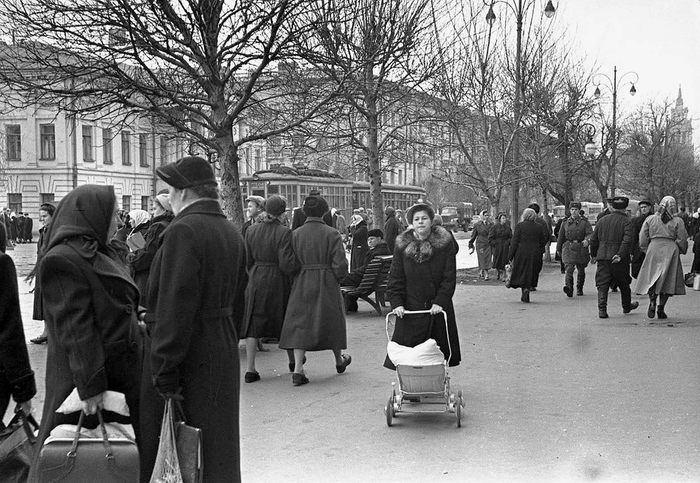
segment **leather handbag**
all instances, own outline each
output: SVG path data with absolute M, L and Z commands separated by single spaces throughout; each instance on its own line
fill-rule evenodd
M 19 483 L 27 480 L 36 441 L 34 431 L 40 429 L 32 414 L 26 414 L 20 407 L 7 427 L 0 432 L 0 483 Z
M 47 438 L 40 451 L 37 474 L 40 483 L 100 482 L 105 483 L 119 482 L 126 483 L 139 483 L 139 455 L 135 441 L 127 437 L 113 438 L 108 438 L 101 410 L 98 414 L 102 438 L 92 438 L 81 435 L 81 431 L 85 414 L 81 411 L 80 417 L 75 436 L 71 438 Z
M 184 413 L 179 400 L 175 400 L 175 405 L 179 413 L 180 420 L 175 423 L 175 433 L 177 453 L 182 477 L 184 483 L 203 483 L 203 456 L 202 452 L 203 440 L 202 430 L 198 428 L 186 424 Z

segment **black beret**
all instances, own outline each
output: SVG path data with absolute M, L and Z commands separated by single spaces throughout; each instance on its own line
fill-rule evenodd
M 575 201 L 571 201 L 569 205 L 569 208 L 572 209 L 581 209 L 582 207 L 582 206 L 581 202 Z
M 619 210 L 626 209 L 629 203 L 629 198 L 622 196 L 617 196 L 612 199 L 612 207 Z
M 286 211 L 286 199 L 278 195 L 271 195 L 265 202 L 264 208 L 266 212 L 272 216 L 279 216 Z
M 188 156 L 156 169 L 158 176 L 169 185 L 179 189 L 208 184 L 217 184 L 214 173 L 209 162 L 203 158 L 196 156 Z
M 372 229 L 368 231 L 368 237 L 377 237 L 382 238 L 384 237 L 384 233 L 379 229 Z
M 329 211 L 329 206 L 325 199 L 319 196 L 308 196 L 305 200 L 302 208 L 304 213 L 309 217 L 323 217 L 324 214 Z
M 536 203 L 532 203 L 527 207 L 534 210 L 536 214 L 539 214 L 540 212 L 540 206 Z

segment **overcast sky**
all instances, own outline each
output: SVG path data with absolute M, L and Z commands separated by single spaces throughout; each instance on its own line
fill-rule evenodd
M 618 78 L 627 71 L 638 73 L 637 94 L 633 99 L 629 94 L 629 83 L 624 89 L 620 88 L 618 97 L 620 109 L 627 112 L 634 110 L 640 103 L 654 99 L 677 99 L 679 84 L 682 89 L 684 103 L 693 121 L 695 149 L 698 153 L 700 146 L 700 0 L 559 0 L 555 26 L 566 29 L 577 45 L 577 50 L 585 54 L 591 63 L 598 63 L 600 71 L 612 78 L 614 65 L 618 67 Z M 545 0 L 535 0 L 541 2 L 544 9 Z M 634 77 L 628 76 L 625 81 Z

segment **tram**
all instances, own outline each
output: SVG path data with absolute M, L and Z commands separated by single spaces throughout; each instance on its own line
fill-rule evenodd
M 285 197 L 290 208 L 299 207 L 310 191 L 318 190 L 327 201 L 330 207 L 338 209 L 348 219 L 352 214 L 352 210 L 362 207 L 371 208 L 370 183 L 343 179 L 337 174 L 321 170 L 309 168 L 295 168 L 284 166 L 268 169 L 270 170 L 259 171 L 250 176 L 241 178 L 241 186 L 243 198 L 252 195 L 261 196 L 265 198 L 275 194 Z M 385 205 L 404 210 L 426 196 L 426 191 L 422 187 L 382 184 L 382 191 Z

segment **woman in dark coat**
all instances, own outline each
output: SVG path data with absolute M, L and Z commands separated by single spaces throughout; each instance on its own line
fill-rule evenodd
M 530 208 L 526 208 L 523 213 L 523 220 L 515 226 L 514 234 L 511 243 L 509 257 L 513 269 L 509 287 L 522 289 L 521 301 L 529 302 L 530 289 L 536 285 L 541 263 L 542 251 L 549 240 L 548 235 L 535 220 L 537 216 L 534 210 Z
M 351 272 L 363 265 L 366 254 L 369 250 L 367 241 L 368 235 L 368 229 L 366 220 L 363 218 L 355 227 L 352 237 L 352 244 L 350 270 Z
M 85 414 L 94 415 L 101 406 L 104 392 L 110 390 L 125 394 L 130 413 L 129 418 L 104 411 L 105 420 L 132 424 L 139 438 L 139 393 L 142 343 L 137 318 L 138 290 L 125 267 L 114 259 L 107 243 L 117 227 L 115 194 L 112 186 L 84 185 L 73 190 L 63 199 L 57 208 L 47 233 L 46 251 L 40 262 L 38 274 L 44 300 L 44 315 L 49 333 L 49 343 L 46 365 L 46 395 L 37 448 L 41 446 L 52 429 L 59 424 L 77 424 L 79 414 L 56 414 L 56 410 L 76 387 Z M 97 416 L 86 418 L 86 427 L 97 426 Z
M 338 373 L 344 373 L 352 358 L 341 351 L 347 347 L 346 324 L 343 301 L 339 283 L 347 274 L 347 262 L 340 233 L 325 224 L 322 218 L 329 209 L 327 202 L 321 196 L 308 196 L 304 202 L 303 209 L 307 217 L 306 223 L 293 232 L 292 244 L 300 269 L 294 280 L 280 338 L 280 348 L 294 350 L 295 364 L 292 380 L 293 386 L 299 386 L 310 382 L 303 369 L 305 351 L 332 350 L 335 358 L 336 369 Z
M 139 289 L 140 295 L 140 305 L 146 307 L 146 291 L 150 268 L 156 253 L 160 247 L 161 243 L 160 236 L 174 218 L 170 205 L 167 193 L 163 193 L 156 196 L 153 203 L 153 217 L 144 235 L 145 240 L 145 244 L 144 248 L 134 251 L 129 257 L 134 280 Z
M 29 360 L 22 323 L 16 271 L 12 258 L 4 253 L 0 253 L 0 430 L 4 428 L 3 419 L 11 398 L 28 414 L 32 408 L 31 400 L 36 393 L 35 379 Z M 0 226 L 0 236 L 5 230 L 4 226 Z
M 505 279 L 505 267 L 508 263 L 508 258 L 510 245 L 510 241 L 512 237 L 512 230 L 508 223 L 505 213 L 499 213 L 496 222 L 491 228 L 489 232 L 488 239 L 493 251 L 493 265 L 497 270 L 497 280 Z
M 408 229 L 398 236 L 388 282 L 387 293 L 392 309 L 401 319 L 396 325 L 392 340 L 403 346 L 414 347 L 430 338 L 435 339 L 450 366 L 457 366 L 461 360 L 461 354 L 455 314 L 452 299 L 456 285 L 456 252 L 451 234 L 441 226 L 431 224 L 435 216 L 432 208 L 426 204 L 417 204 L 408 209 L 408 218 L 412 224 Z M 408 311 L 430 310 L 431 314 L 403 314 Z M 383 365 L 391 370 L 396 368 L 387 356 Z M 447 334 L 443 317 L 437 315 L 443 310 L 447 316 Z
M 244 382 L 251 383 L 261 379 L 255 368 L 255 362 L 258 340 L 263 337 L 279 339 L 281 333 L 291 288 L 291 276 L 299 269 L 292 247 L 292 231 L 282 224 L 282 217 L 286 209 L 286 199 L 273 194 L 265 203 L 265 214 L 262 222 L 250 226 L 246 232 L 245 238 L 248 257 L 247 262 L 249 280 L 246 290 L 246 302 L 241 334 L 246 340 L 247 370 Z M 290 370 L 294 367 L 294 351 L 288 350 Z
M 43 304 L 40 284 L 36 276 L 37 268 L 42 258 L 45 248 L 46 236 L 46 232 L 50 224 L 52 216 L 55 212 L 56 208 L 53 204 L 45 203 L 40 206 L 39 213 L 39 219 L 42 224 L 39 230 L 39 236 L 37 246 L 37 262 L 25 281 L 29 283 L 34 282 L 33 316 L 33 320 L 44 320 L 43 309 Z M 48 333 L 45 322 L 44 327 L 41 335 L 29 340 L 35 344 L 45 344 L 48 340 Z

